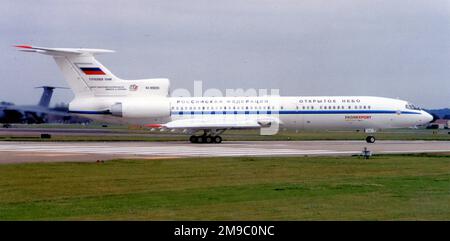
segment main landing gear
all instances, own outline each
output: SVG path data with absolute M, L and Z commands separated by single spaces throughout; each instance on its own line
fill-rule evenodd
M 366 142 L 369 143 L 374 143 L 376 140 L 374 136 L 367 136 L 366 138 Z
M 219 135 L 226 131 L 222 129 L 220 130 L 204 130 L 204 131 L 203 135 L 199 136 L 194 135 L 190 136 L 189 141 L 192 143 L 221 143 L 222 141 L 222 137 Z
M 222 137 L 220 136 L 213 136 L 209 135 L 203 136 L 198 136 L 192 135 L 189 139 L 190 142 L 193 143 L 221 143 L 222 141 Z

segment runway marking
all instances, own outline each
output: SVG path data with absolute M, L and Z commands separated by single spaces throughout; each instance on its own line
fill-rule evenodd
M 81 156 L 84 154 L 74 153 L 41 153 L 40 156 L 48 157 L 52 157 L 67 156 Z M 20 153 L 16 155 L 25 157 L 29 156 L 33 156 L 36 154 L 32 153 Z
M 195 157 L 218 156 L 222 157 L 227 156 L 285 156 L 326 155 L 357 155 L 361 153 L 363 147 L 368 146 L 372 153 L 376 154 L 399 153 L 449 152 L 450 152 L 450 142 L 429 142 L 419 141 L 411 142 L 407 141 L 387 142 L 383 142 L 380 144 L 370 144 L 362 143 L 357 141 L 349 142 L 342 141 L 338 142 L 328 141 L 307 141 L 297 142 L 294 141 L 290 142 L 239 142 L 230 144 L 226 143 L 221 145 L 213 144 L 203 144 L 195 145 L 177 142 L 161 143 L 123 142 L 99 143 L 67 143 L 7 142 L 0 142 L 0 152 L 15 152 L 19 155 L 25 155 L 28 153 L 37 153 L 36 155 L 46 156 L 56 155 L 80 155 L 99 154 L 111 156 L 169 157 Z
M 189 146 L 188 148 L 180 148 L 179 146 L 161 147 L 160 146 L 154 147 L 120 147 L 120 148 L 113 146 L 66 146 L 34 145 L 30 146 L 4 145 L 0 145 L 0 151 L 12 151 L 35 152 L 47 152 L 70 153 L 74 153 L 78 154 L 82 153 L 99 154 L 118 154 L 151 155 L 168 155 L 173 156 L 175 152 L 182 156 L 232 156 L 253 155 L 260 156 L 277 154 L 278 155 L 292 155 L 317 154 L 330 152 L 328 150 L 307 150 L 285 149 L 271 149 L 249 148 L 239 148 L 217 147 L 204 148 L 200 146 L 196 147 Z

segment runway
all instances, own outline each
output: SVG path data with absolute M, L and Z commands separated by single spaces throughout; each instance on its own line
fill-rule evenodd
M 24 128 L 17 127 L 13 128 L 0 128 L 0 136 L 16 136 L 20 137 L 33 136 L 39 136 L 43 133 L 49 134 L 53 136 L 80 136 L 78 135 L 87 136 L 129 136 L 144 135 L 148 135 L 148 132 L 141 130 L 118 129 L 114 129 L 106 128 L 102 129 L 94 128 L 96 129 L 82 128 Z M 156 133 L 162 136 L 166 136 L 169 134 L 161 133 Z
M 365 146 L 374 154 L 442 152 L 450 152 L 450 141 L 378 141 L 372 145 L 361 141 L 241 141 L 239 142 L 225 142 L 221 144 L 192 144 L 185 142 L 0 142 L 0 163 L 45 162 L 70 161 L 86 161 L 107 160 L 121 158 L 168 158 L 201 157 L 248 156 L 287 156 L 340 155 L 351 155 L 360 154 Z

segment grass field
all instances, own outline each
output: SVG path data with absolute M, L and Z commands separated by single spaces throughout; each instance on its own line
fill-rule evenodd
M 385 155 L 365 160 L 358 157 L 326 157 L 208 158 L 145 160 L 118 160 L 101 163 L 52 163 L 0 165 L 0 220 L 450 220 L 450 156 L 434 155 Z

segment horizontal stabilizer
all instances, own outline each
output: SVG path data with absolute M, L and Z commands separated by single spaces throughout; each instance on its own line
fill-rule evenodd
M 26 45 L 15 45 L 14 47 L 18 48 L 20 50 L 18 51 L 29 52 L 33 52 L 50 55 L 54 56 L 67 55 L 92 55 L 106 53 L 112 53 L 116 51 L 110 50 L 102 49 L 98 49 L 76 48 L 53 48 L 41 47 Z

